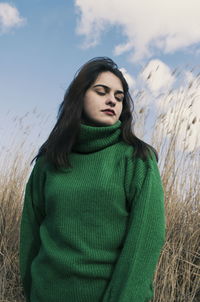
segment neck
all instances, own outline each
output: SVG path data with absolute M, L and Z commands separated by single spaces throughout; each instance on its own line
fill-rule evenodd
M 106 126 L 104 125 L 98 126 L 96 125 L 94 126 L 82 123 L 80 125 L 80 130 L 79 135 L 72 149 L 74 151 L 72 152 L 83 153 L 89 153 L 98 151 L 110 146 L 120 141 L 121 135 L 121 122 L 119 119 L 115 124 Z

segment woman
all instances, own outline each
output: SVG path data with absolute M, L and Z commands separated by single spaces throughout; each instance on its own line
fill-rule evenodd
M 36 157 L 36 162 L 26 187 L 20 232 L 20 267 L 21 277 L 27 301 L 35 302 L 148 302 L 153 296 L 153 278 L 157 263 L 165 238 L 164 194 L 157 163 L 157 155 L 155 149 L 136 137 L 131 129 L 132 119 L 131 109 L 132 101 L 126 81 L 116 64 L 110 58 L 100 57 L 89 61 L 78 72 L 67 90 L 59 109 L 57 122 L 47 140 L 41 147 Z

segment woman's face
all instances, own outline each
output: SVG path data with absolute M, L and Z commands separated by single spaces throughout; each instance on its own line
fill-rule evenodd
M 96 126 L 101 126 L 112 125 L 116 123 L 120 116 L 122 111 L 124 94 L 123 87 L 120 79 L 111 72 L 107 71 L 99 74 L 96 80 L 86 92 L 84 98 L 82 122 L 89 125 Z M 103 111 L 103 110 L 108 109 L 114 111 L 114 114 L 110 114 Z

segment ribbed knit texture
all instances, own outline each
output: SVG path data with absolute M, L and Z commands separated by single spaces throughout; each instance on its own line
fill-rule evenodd
M 136 158 L 132 159 L 133 147 L 123 142 L 121 138 L 121 121 L 117 121 L 113 126 L 94 127 L 82 124 L 79 138 L 70 155 L 70 161 L 73 167 L 56 172 L 43 156 L 37 160 L 27 183 L 26 188 L 20 230 L 20 268 L 21 278 L 27 302 L 146 302 L 153 297 L 153 278 L 157 263 L 165 238 L 165 220 L 163 188 L 156 160 L 154 155 L 146 161 Z

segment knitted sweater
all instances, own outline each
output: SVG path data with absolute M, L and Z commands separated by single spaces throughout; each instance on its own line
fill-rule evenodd
M 165 219 L 163 186 L 154 154 L 145 161 L 137 157 L 132 160 L 133 146 L 129 145 L 122 141 L 121 134 L 121 121 L 117 121 L 114 125 L 99 127 L 81 124 L 80 136 L 73 148 L 69 158 L 73 168 L 64 168 L 59 172 L 55 171 L 52 166 L 42 155 L 36 162 L 27 183 L 26 188 L 20 230 L 20 274 L 27 302 L 146 302 L 153 297 L 153 277 L 159 257 L 165 238 Z

